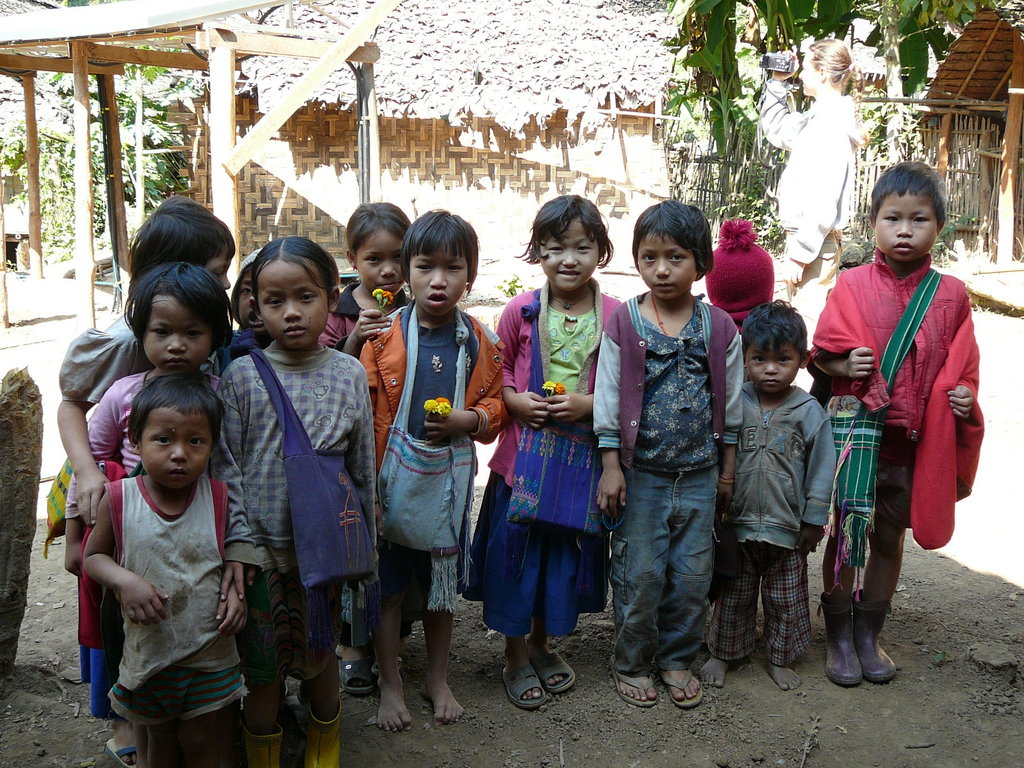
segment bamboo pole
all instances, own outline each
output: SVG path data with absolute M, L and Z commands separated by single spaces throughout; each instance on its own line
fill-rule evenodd
M 943 116 L 941 124 L 937 162 L 937 171 L 944 180 L 947 176 L 949 161 L 949 147 L 953 114 L 947 113 Z
M 0 328 L 10 328 L 8 304 L 7 277 L 6 236 L 4 198 L 5 193 L 2 172 L 0 172 Z
M 109 194 L 108 217 L 113 257 L 121 268 L 127 267 L 128 244 L 122 161 L 122 148 L 120 130 L 120 121 L 113 75 L 101 75 L 97 77 L 103 96 L 104 112 L 102 118 L 106 127 L 104 135 L 107 143 L 107 156 L 109 164 L 107 169 Z
M 28 222 L 30 273 L 37 278 L 44 278 L 41 234 L 40 158 L 39 154 L 38 131 L 35 103 L 35 75 L 29 74 L 22 77 L 25 111 L 26 139 L 26 155 Z
M 996 262 L 1000 264 L 1009 263 L 1013 258 L 1015 248 L 1016 220 L 1014 207 L 1021 142 L 1022 120 L 1024 116 L 1024 91 L 1015 93 L 1011 91 L 1003 140 L 1002 166 L 999 189 L 998 208 L 998 236 L 996 254 Z M 1024 42 L 1019 35 L 1014 35 L 1013 59 L 1010 83 L 1011 90 L 1024 88 Z
M 91 161 L 90 104 L 89 76 L 87 70 L 88 63 L 83 46 L 79 43 L 71 43 L 74 86 L 74 111 L 73 115 L 75 150 L 74 176 L 75 188 L 75 265 L 76 281 L 79 287 L 78 322 L 82 329 L 95 327 L 94 281 L 93 214 L 93 199 Z
M 210 68 L 210 119 L 209 124 L 210 170 L 213 210 L 214 214 L 226 224 L 234 239 L 236 248 L 235 263 L 237 270 L 240 245 L 240 224 L 238 204 L 238 175 L 228 170 L 224 163 L 234 150 L 236 133 L 235 86 L 235 51 L 227 46 L 216 44 L 220 37 L 211 32 L 210 39 L 211 46 L 209 58 Z
M 369 196 L 371 201 L 376 202 L 381 201 L 381 151 L 378 107 L 375 86 L 374 63 L 364 63 L 360 66 L 365 69 L 367 73 L 368 90 L 367 99 L 368 145 L 369 185 Z

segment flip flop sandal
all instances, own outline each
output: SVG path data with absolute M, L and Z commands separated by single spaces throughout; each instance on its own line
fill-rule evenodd
M 124 758 L 130 755 L 137 755 L 137 748 L 134 746 L 129 746 L 117 748 L 114 738 L 109 738 L 105 744 L 105 752 L 114 762 L 119 767 L 135 765 L 134 763 L 130 764 L 126 762 Z
M 548 699 L 546 694 L 536 699 L 522 699 L 523 695 L 528 691 L 534 688 L 544 690 L 540 680 L 532 665 L 528 664 L 521 667 L 513 669 L 506 667 L 502 669 L 502 677 L 508 699 L 518 708 L 529 711 L 537 709 L 546 703 Z
M 668 691 L 669 697 L 674 705 L 681 709 L 691 709 L 697 707 L 701 702 L 703 697 L 704 691 L 702 683 L 691 673 L 691 679 L 697 679 L 699 687 L 697 694 L 691 698 L 677 699 L 673 696 L 671 691 Z M 685 691 L 686 684 L 679 686 L 666 680 L 663 674 L 659 675 L 666 688 L 674 688 L 681 691 Z
M 647 700 L 639 700 L 629 696 L 621 691 L 619 687 L 620 683 L 638 688 L 653 687 L 653 681 L 649 678 L 630 677 L 621 673 L 613 665 L 611 670 L 615 684 L 615 691 L 619 698 L 630 705 L 642 708 L 647 708 L 652 707 L 657 704 L 657 699 Z
M 375 677 L 372 670 L 372 663 L 369 657 L 341 662 L 340 678 L 341 686 L 344 691 L 352 695 L 367 695 L 373 692 L 376 686 Z
M 530 664 L 535 671 L 545 692 L 553 694 L 560 694 L 570 689 L 576 681 L 576 674 L 557 651 L 549 653 L 543 653 L 530 657 Z M 564 679 L 553 685 L 549 685 L 546 680 L 555 675 L 562 675 Z

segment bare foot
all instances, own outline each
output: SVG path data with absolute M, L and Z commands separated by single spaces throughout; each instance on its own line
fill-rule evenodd
M 800 686 L 801 682 L 800 678 L 794 671 L 787 667 L 779 666 L 769 663 L 768 666 L 768 673 L 781 690 L 793 690 Z
M 405 702 L 403 686 L 399 683 L 395 685 L 380 685 L 380 703 L 376 723 L 380 729 L 391 732 L 397 732 L 409 730 L 413 721 Z
M 436 724 L 441 725 L 453 724 L 459 721 L 465 710 L 455 698 L 446 680 L 439 683 L 432 684 L 425 682 L 421 690 L 422 697 L 433 704 L 434 712 L 434 717 Z
M 668 690 L 673 700 L 673 703 L 682 708 L 696 707 L 702 699 L 703 691 L 700 681 L 688 670 L 659 670 L 660 675 Z
M 619 696 L 626 701 L 637 706 L 645 707 L 654 705 L 657 701 L 657 692 L 653 685 L 653 682 L 649 676 L 631 677 L 615 671 L 615 677 Z
M 700 670 L 700 677 L 706 683 L 718 688 L 724 688 L 726 675 L 728 670 L 728 662 L 724 660 L 712 656 Z

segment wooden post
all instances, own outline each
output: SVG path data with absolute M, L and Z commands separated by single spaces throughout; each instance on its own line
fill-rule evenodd
M 38 278 L 44 278 L 41 238 L 40 164 L 37 123 L 35 104 L 35 86 L 34 74 L 25 74 L 22 79 L 25 108 L 26 134 L 26 158 L 29 248 L 31 274 Z
M 135 229 L 139 228 L 146 219 L 146 156 L 143 151 L 145 142 L 146 112 L 143 98 L 144 80 L 140 77 L 136 83 L 135 96 Z
M 944 180 L 947 176 L 949 160 L 949 146 L 953 116 L 952 112 L 947 112 L 943 117 L 941 123 L 937 162 L 937 171 Z
M 236 247 L 235 264 L 237 269 L 240 246 L 240 225 L 237 174 L 230 171 L 225 167 L 225 161 L 234 149 L 236 133 L 235 84 L 235 51 L 230 47 L 216 44 L 220 37 L 214 32 L 210 33 L 210 117 L 209 122 L 210 170 L 213 210 L 214 214 L 226 224 L 234 239 Z
M 374 63 L 364 63 L 359 66 L 365 70 L 368 87 L 367 100 L 367 119 L 368 129 L 367 133 L 368 139 L 367 155 L 369 171 L 369 197 L 371 202 L 379 202 L 381 198 L 381 158 L 378 108 L 375 87 Z
M 106 170 L 108 177 L 108 221 L 111 229 L 110 236 L 113 256 L 122 269 L 127 267 L 128 243 L 122 160 L 122 150 L 119 113 L 117 104 L 114 79 L 113 75 L 98 75 L 97 80 L 102 93 L 104 109 L 101 117 L 105 124 L 106 154 L 109 166 Z
M 998 205 L 998 237 L 995 261 L 1004 265 L 1013 259 L 1015 249 L 1016 219 L 1014 210 L 1021 143 L 1022 119 L 1024 115 L 1024 54 L 1024 42 L 1019 34 L 1014 34 L 1013 60 L 1010 81 L 1010 95 L 1003 139 L 1003 150 Z
M 0 445 L 7 447 L 5 459 L 0 465 L 0 681 L 6 680 L 13 672 L 21 626 L 26 609 L 32 545 L 36 524 L 35 518 L 42 445 L 42 413 L 40 392 L 25 368 L 8 372 L 0 385 Z
M 95 327 L 93 223 L 93 198 L 91 164 L 90 99 L 88 63 L 81 43 L 71 43 L 74 86 L 74 111 L 73 115 L 75 150 L 74 178 L 75 186 L 75 265 L 76 281 L 79 287 L 78 320 L 81 329 Z
M 4 199 L 5 194 L 3 176 L 0 168 L 0 328 L 10 328 L 8 304 L 7 276 L 6 237 Z

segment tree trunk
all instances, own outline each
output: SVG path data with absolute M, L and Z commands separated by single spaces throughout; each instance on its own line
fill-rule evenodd
M 883 49 L 886 68 L 886 92 L 888 97 L 895 99 L 903 97 L 903 91 L 900 66 L 898 21 L 899 11 L 896 0 L 882 0 L 880 21 L 883 27 Z M 890 164 L 898 163 L 903 159 L 900 138 L 903 127 L 903 114 L 898 112 L 889 119 L 887 126 L 887 145 Z
M 0 386 L 0 445 L 5 447 L 6 455 L 0 463 L 0 681 L 6 680 L 13 672 L 21 626 L 25 614 L 30 567 L 30 556 L 35 527 L 42 440 L 42 410 L 39 390 L 25 368 L 9 371 Z

